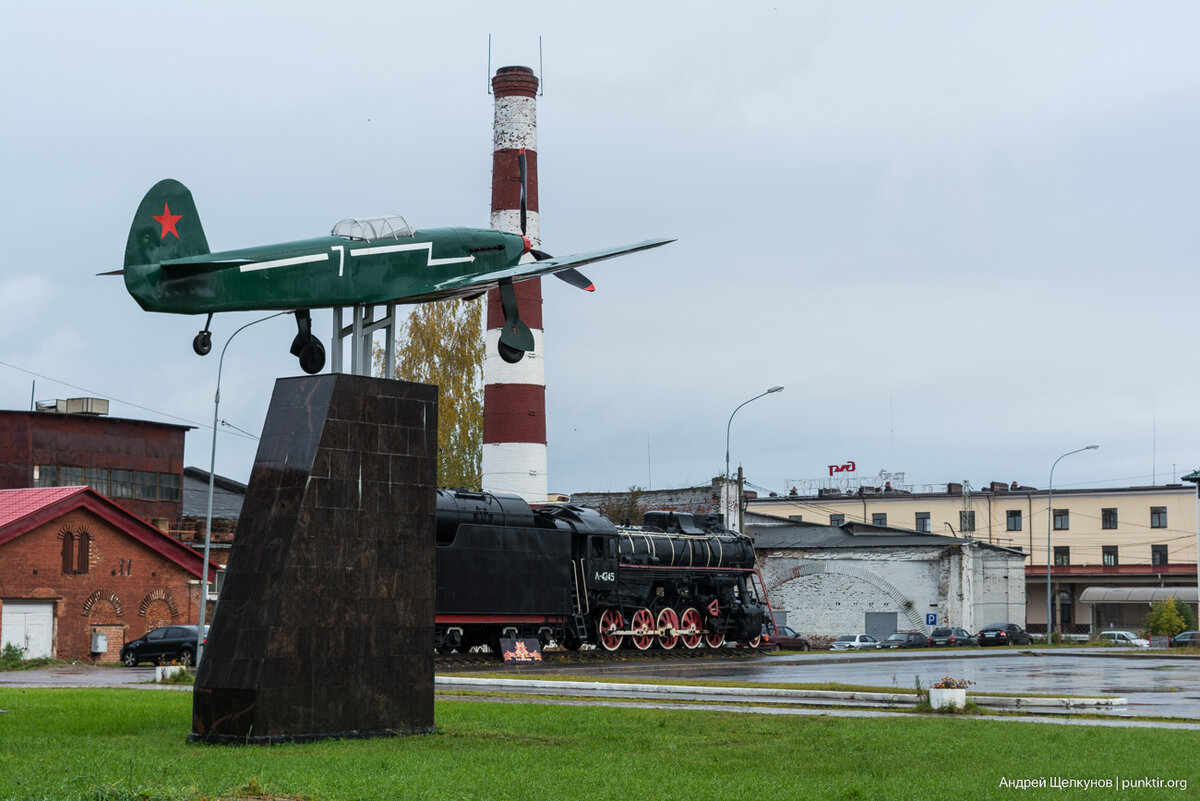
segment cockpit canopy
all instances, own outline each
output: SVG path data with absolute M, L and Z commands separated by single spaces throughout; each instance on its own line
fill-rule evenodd
M 395 239 L 412 237 L 415 232 L 401 215 L 387 215 L 383 216 L 355 219 L 343 219 L 336 224 L 331 231 L 331 235 L 358 241 L 371 241 L 381 239 Z

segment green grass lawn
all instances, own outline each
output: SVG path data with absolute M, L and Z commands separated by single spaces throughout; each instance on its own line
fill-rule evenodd
M 310 799 L 572 799 L 630 801 L 645 799 L 892 799 L 1095 798 L 1099 794 L 1123 798 L 1192 798 L 1200 784 L 1200 732 L 1067 726 L 924 716 L 861 719 L 541 705 L 536 703 L 438 702 L 436 714 L 439 733 L 416 737 L 276 746 L 212 746 L 186 743 L 191 717 L 191 693 L 134 689 L 62 690 L 0 690 L 0 799 L 126 801 L 274 796 Z M 1187 792 L 1152 788 L 1128 791 L 1034 789 L 1026 791 L 1001 787 L 1001 779 L 1187 779 Z

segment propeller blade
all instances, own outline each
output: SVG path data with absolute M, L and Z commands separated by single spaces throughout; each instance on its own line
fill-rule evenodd
M 526 232 L 527 220 L 527 163 L 526 150 L 522 147 L 518 152 L 518 160 L 521 184 L 520 203 L 520 231 L 523 236 Z
M 559 278 L 574 287 L 590 292 L 595 290 L 594 284 L 580 272 L 573 268 L 569 268 L 555 273 L 554 274 Z
M 595 290 L 593 282 L 577 270 L 573 268 L 569 268 L 564 270 L 554 273 L 557 277 L 574 287 L 590 292 Z M 530 249 L 530 253 L 536 261 L 542 261 L 554 258 L 551 254 L 545 252 L 537 249 Z
M 124 271 L 122 268 L 117 270 L 109 271 L 96 274 L 97 276 L 118 275 L 123 275 Z

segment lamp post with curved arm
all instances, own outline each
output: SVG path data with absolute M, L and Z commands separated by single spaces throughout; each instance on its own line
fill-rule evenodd
M 730 479 L 730 434 L 732 421 L 737 412 L 746 405 L 769 394 L 777 393 L 783 390 L 784 386 L 780 385 L 776 385 L 769 388 L 764 392 L 751 398 L 737 406 L 731 414 L 727 423 L 726 449 L 725 458 L 725 477 L 724 493 L 727 497 L 728 483 Z
M 208 589 L 208 578 L 210 559 L 211 531 L 215 475 L 215 459 L 220 397 L 220 386 L 224 356 L 229 345 L 239 332 L 251 326 L 291 312 L 284 311 L 249 322 L 236 329 L 223 346 L 218 366 L 218 371 L 214 401 L 214 408 L 211 452 L 205 530 L 205 540 L 202 565 L 200 614 L 199 619 L 196 652 L 196 663 L 198 666 L 203 655 Z
M 1093 450 L 1101 447 L 1097 442 L 1063 454 L 1056 459 L 1051 468 L 1048 484 L 1048 522 L 1047 545 L 1047 572 L 1046 576 L 1047 588 L 1047 621 L 1046 644 L 1051 644 L 1053 628 L 1053 612 L 1051 583 L 1053 556 L 1051 544 L 1051 538 L 1053 527 L 1052 487 L 1054 469 L 1059 461 L 1067 456 L 1087 450 Z

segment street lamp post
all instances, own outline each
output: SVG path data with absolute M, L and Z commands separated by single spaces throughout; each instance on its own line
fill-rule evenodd
M 227 348 L 237 334 L 248 327 L 291 312 L 285 311 L 249 322 L 235 330 L 223 347 L 219 361 L 214 404 L 213 424 L 205 530 L 205 539 L 202 566 L 200 610 L 196 651 L 196 662 L 198 666 L 203 655 L 208 589 L 208 578 L 210 559 L 211 530 L 215 475 L 215 459 L 220 397 L 220 385 L 224 358 Z
M 1053 625 L 1053 612 L 1051 583 L 1053 556 L 1051 541 L 1053 526 L 1052 487 L 1054 470 L 1058 462 L 1067 456 L 1087 450 L 1093 450 L 1101 447 L 1097 442 L 1063 454 L 1056 459 L 1051 468 L 1048 484 L 1048 522 L 1047 545 L 1047 572 L 1046 576 L 1047 590 L 1046 594 L 1047 600 L 1047 622 L 1046 641 L 1047 645 L 1051 644 Z
M 1197 491 L 1195 507 L 1195 528 L 1196 544 L 1197 566 L 1197 613 L 1200 618 L 1200 469 L 1198 469 L 1190 474 L 1182 477 L 1182 480 L 1196 484 Z
M 776 385 L 771 387 L 761 394 L 757 395 L 742 403 L 737 407 L 732 412 L 727 423 L 727 428 L 725 462 L 725 484 L 723 488 L 723 494 L 727 499 L 728 495 L 728 484 L 730 477 L 730 434 L 732 421 L 737 412 L 746 405 L 769 394 L 781 392 L 785 387 L 781 385 Z

